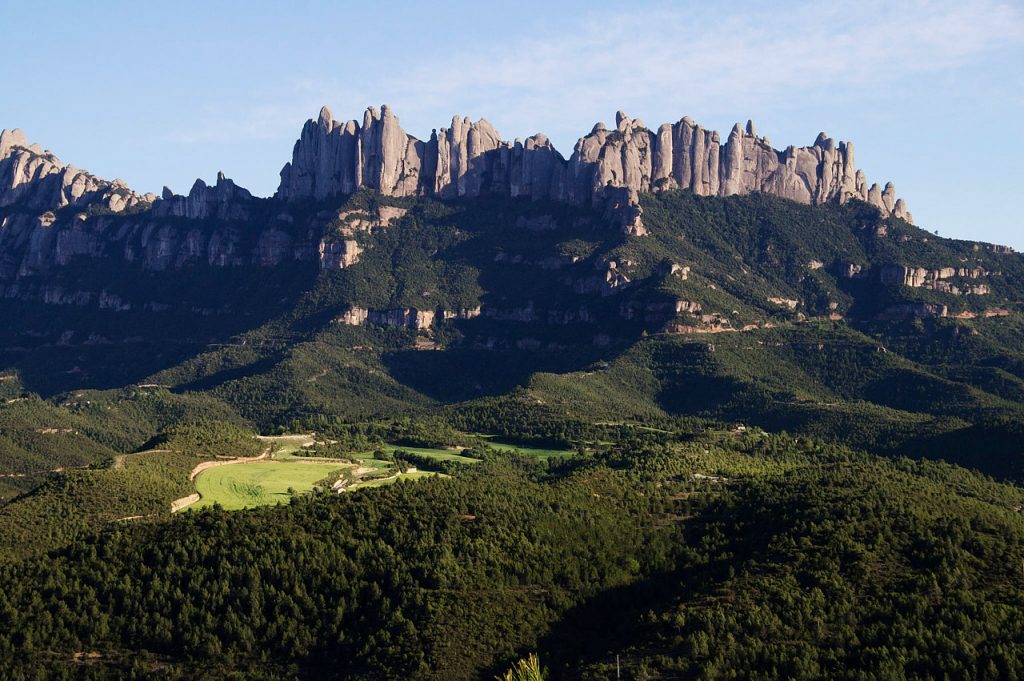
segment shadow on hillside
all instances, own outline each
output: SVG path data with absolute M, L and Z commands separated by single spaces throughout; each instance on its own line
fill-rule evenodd
M 172 368 L 213 348 L 237 335 L 261 327 L 275 312 L 227 315 L 213 318 L 194 315 L 128 314 L 116 313 L 88 318 L 69 315 L 63 319 L 59 310 L 53 314 L 48 326 L 37 332 L 37 339 L 24 332 L 15 339 L 3 338 L 0 355 L 0 368 L 9 372 L 16 372 L 24 389 L 46 398 L 69 391 L 85 389 L 115 389 L 146 381 L 156 373 Z M 217 383 L 218 379 L 203 379 L 204 384 Z M 25 341 L 36 340 L 35 346 Z
M 176 365 L 205 350 L 205 346 L 182 343 L 141 342 L 128 344 L 85 346 L 41 347 L 21 352 L 7 352 L 0 356 L 0 364 L 7 370 L 16 371 L 25 390 L 47 398 L 75 390 L 92 389 L 101 390 L 114 389 L 142 382 L 152 374 Z
M 407 350 L 385 354 L 381 359 L 395 380 L 433 399 L 443 402 L 455 402 L 507 393 L 517 387 L 527 385 L 533 375 L 539 372 L 566 373 L 579 370 L 595 362 L 609 357 L 608 349 L 588 348 L 584 347 L 567 351 L 543 351 L 464 349 L 452 349 L 444 351 L 425 351 Z

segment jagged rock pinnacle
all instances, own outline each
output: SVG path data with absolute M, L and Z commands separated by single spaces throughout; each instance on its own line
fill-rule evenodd
M 541 134 L 528 139 L 526 144 L 504 141 L 489 122 L 454 116 L 449 127 L 436 129 L 425 143 L 406 134 L 388 105 L 382 105 L 379 113 L 373 106 L 364 113 L 362 127 L 353 120 L 340 127 L 327 107 L 321 109 L 319 122 L 309 121 L 293 151 L 293 160 L 282 169 L 278 196 L 285 199 L 319 198 L 352 192 L 364 187 L 390 195 L 474 196 L 485 192 L 604 205 L 606 190 L 620 188 L 632 193 L 682 188 L 703 195 L 726 195 L 765 192 L 804 203 L 844 202 L 855 197 L 875 205 L 885 215 L 909 218 L 905 203 L 896 199 L 894 189 L 871 187 L 854 165 L 853 145 L 833 140 L 822 131 L 810 147 L 788 147 L 783 154 L 772 148 L 766 138 L 758 138 L 755 123 L 736 124 L 724 145 L 718 133 L 702 128 L 689 117 L 658 127 L 656 134 L 620 110 L 615 116 L 617 136 L 610 136 L 604 123 L 597 123 L 588 135 L 579 140 L 570 159 L 562 157 Z

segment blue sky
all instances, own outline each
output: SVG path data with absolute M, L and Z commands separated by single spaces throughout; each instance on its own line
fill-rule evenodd
M 995 0 L 860 2 L 518 2 L 514 3 L 282 2 L 106 2 L 100 6 L 66 2 L 27 3 L 0 0 L 5 29 L 0 46 L 0 127 L 17 127 L 65 160 L 108 178 L 121 177 L 141 191 L 159 191 L 164 184 L 183 194 L 198 175 L 210 181 L 220 169 L 261 196 L 272 193 L 304 120 L 327 104 L 338 118 L 358 118 L 367 105 L 390 104 L 408 133 L 423 138 L 457 114 L 488 118 L 507 139 L 544 131 L 567 157 L 577 137 L 621 109 L 653 126 L 687 116 L 727 134 L 733 123 L 751 118 L 776 147 L 811 144 L 819 131 L 855 142 L 857 162 L 871 181 L 893 180 L 921 226 L 948 236 L 982 239 L 1024 247 L 1021 192 L 1024 185 L 1024 137 L 1019 130 L 1024 112 L 1024 3 Z

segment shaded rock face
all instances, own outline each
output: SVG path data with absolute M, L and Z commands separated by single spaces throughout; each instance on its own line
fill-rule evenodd
M 434 131 L 425 143 L 407 135 L 387 106 L 367 109 L 361 125 L 355 120 L 339 123 L 325 106 L 317 120 L 308 120 L 294 149 L 292 161 L 283 168 L 277 196 L 286 200 L 319 199 L 367 188 L 392 196 L 428 195 L 447 198 L 494 193 L 609 207 L 620 227 L 629 234 L 643 234 L 637 194 L 681 188 L 702 195 L 727 196 L 761 191 L 811 205 L 857 198 L 876 206 L 883 215 L 913 220 L 904 202 L 896 197 L 893 183 L 869 185 L 863 172 L 855 168 L 853 143 L 837 142 L 821 133 L 811 146 L 776 151 L 766 138 L 758 137 L 751 121 L 744 128 L 737 124 L 723 145 L 717 132 L 706 130 L 688 118 L 660 126 L 656 133 L 619 111 L 613 131 L 601 123 L 578 141 L 570 158 L 566 161 L 542 134 L 511 142 L 503 141 L 490 122 L 454 117 L 450 127 Z
M 220 173 L 212 187 L 198 179 L 187 196 L 176 195 L 166 189 L 162 197 L 136 194 L 119 180 L 109 182 L 64 163 L 37 145 L 30 145 L 19 130 L 0 132 L 0 281 L 8 282 L 35 277 L 45 277 L 77 258 L 112 258 L 153 271 L 173 270 L 192 263 L 219 267 L 256 265 L 270 267 L 297 260 L 315 261 L 320 231 L 311 229 L 305 235 L 285 210 L 273 221 L 251 224 L 251 208 L 258 199 Z M 40 288 L 45 282 L 23 287 L 5 287 L 5 297 L 33 297 L 49 302 L 73 302 L 80 305 L 85 293 Z M 112 309 L 122 309 L 95 291 L 92 297 Z M 357 257 L 351 252 L 339 256 L 339 266 Z
M 946 317 L 949 315 L 947 305 L 928 303 L 908 303 L 910 302 L 891 305 L 878 315 L 878 318 L 884 320 L 901 320 L 913 318 Z
M 165 188 L 161 199 L 155 201 L 152 209 L 153 215 L 158 217 L 173 216 L 195 219 L 204 219 L 213 218 L 224 221 L 241 220 L 248 216 L 247 205 L 252 199 L 251 192 L 238 186 L 231 180 L 225 177 L 223 173 L 218 173 L 216 185 L 210 187 L 200 179 L 196 180 L 188 196 L 174 195 L 169 189 Z
M 319 251 L 320 255 L 320 270 L 343 269 L 357 263 L 361 249 L 355 240 L 326 237 L 320 241 Z
M 294 250 L 294 241 L 291 235 L 281 230 L 272 228 L 262 232 L 257 243 L 256 263 L 262 267 L 273 267 L 290 258 L 300 259 Z

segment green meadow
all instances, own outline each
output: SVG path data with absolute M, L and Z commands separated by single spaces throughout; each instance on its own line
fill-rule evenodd
M 345 465 L 337 463 L 260 461 L 260 462 L 221 466 L 209 469 L 198 475 L 195 480 L 196 489 L 202 498 L 190 508 L 211 506 L 216 503 L 229 510 L 241 509 L 287 502 L 290 498 L 289 489 L 297 493 L 308 492 L 319 481 L 342 469 Z

